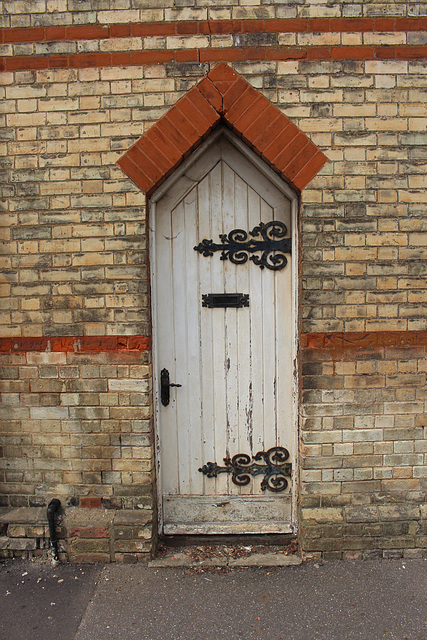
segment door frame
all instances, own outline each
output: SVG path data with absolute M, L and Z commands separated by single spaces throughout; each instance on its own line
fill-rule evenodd
M 157 524 L 159 533 L 163 533 L 163 499 L 161 473 L 161 452 L 159 432 L 160 376 L 157 345 L 157 330 L 155 319 L 157 317 L 156 254 L 155 240 L 156 236 L 156 204 L 186 172 L 220 136 L 225 136 L 236 148 L 291 201 L 292 251 L 291 257 L 292 271 L 292 325 L 293 329 L 292 342 L 292 405 L 293 443 L 295 452 L 291 494 L 292 498 L 292 517 L 291 526 L 292 532 L 296 533 L 298 524 L 297 520 L 298 508 L 297 504 L 299 480 L 299 370 L 298 361 L 299 315 L 299 290 L 298 286 L 299 266 L 298 220 L 299 198 L 296 192 L 244 143 L 239 139 L 225 126 L 219 126 L 162 184 L 149 199 L 147 205 L 148 213 L 147 217 L 149 242 L 152 348 L 152 384 L 154 435 L 155 444 L 154 451 L 154 459 L 157 505 Z M 211 167 L 200 173 L 199 181 L 210 171 Z M 194 188 L 195 184 L 193 181 L 188 187 L 187 193 Z M 186 196 L 182 193 L 180 199 Z

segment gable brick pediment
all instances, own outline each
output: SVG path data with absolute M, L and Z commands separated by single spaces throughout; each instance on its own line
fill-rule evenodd
M 202 142 L 220 123 L 225 124 L 259 156 L 295 189 L 300 192 L 315 176 L 328 159 L 291 120 L 241 76 L 225 63 L 220 63 L 184 96 L 163 116 L 119 159 L 118 164 L 142 191 L 150 195 Z

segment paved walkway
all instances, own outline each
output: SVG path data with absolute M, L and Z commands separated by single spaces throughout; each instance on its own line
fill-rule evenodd
M 152 640 L 241 640 L 267 639 L 272 640 L 427 640 L 427 560 L 374 560 L 355 562 L 310 563 L 291 567 L 217 569 L 151 568 L 140 565 L 62 565 L 53 569 L 48 563 L 12 561 L 0 565 L 0 640 Z

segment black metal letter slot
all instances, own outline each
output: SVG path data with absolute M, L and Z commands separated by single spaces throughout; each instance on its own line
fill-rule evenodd
M 210 308 L 232 308 L 249 307 L 249 294 L 237 293 L 210 293 L 208 294 L 202 294 L 202 306 Z

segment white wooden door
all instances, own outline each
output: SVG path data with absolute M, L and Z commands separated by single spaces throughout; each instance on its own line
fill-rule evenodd
M 220 235 L 239 229 L 250 232 L 258 225 L 278 221 L 286 225 L 287 237 L 291 238 L 292 200 L 231 143 L 228 136 L 221 135 L 197 158 L 151 208 L 152 252 L 153 323 L 155 344 L 155 393 L 156 401 L 158 478 L 161 494 L 161 525 L 165 534 L 288 532 L 292 524 L 292 484 L 294 480 L 293 365 L 292 258 L 287 254 L 287 266 L 278 270 L 262 268 L 251 259 L 239 265 L 221 257 L 221 250 L 207 257 L 194 248 L 206 239 L 221 244 Z M 254 476 L 250 475 L 248 484 L 238 485 L 233 481 L 232 469 L 224 469 L 211 478 L 199 471 L 209 462 L 225 467 L 224 458 L 230 459 L 237 454 L 247 454 L 252 465 L 255 454 L 282 446 L 289 451 L 292 473 L 285 490 L 275 492 L 262 486 L 265 470 Z M 250 304 L 237 308 L 203 306 L 203 294 L 247 294 Z M 171 382 L 182 386 L 170 387 L 170 404 L 162 405 L 160 372 L 163 368 L 169 372 Z M 258 466 L 267 467 L 266 460 L 260 457 Z

